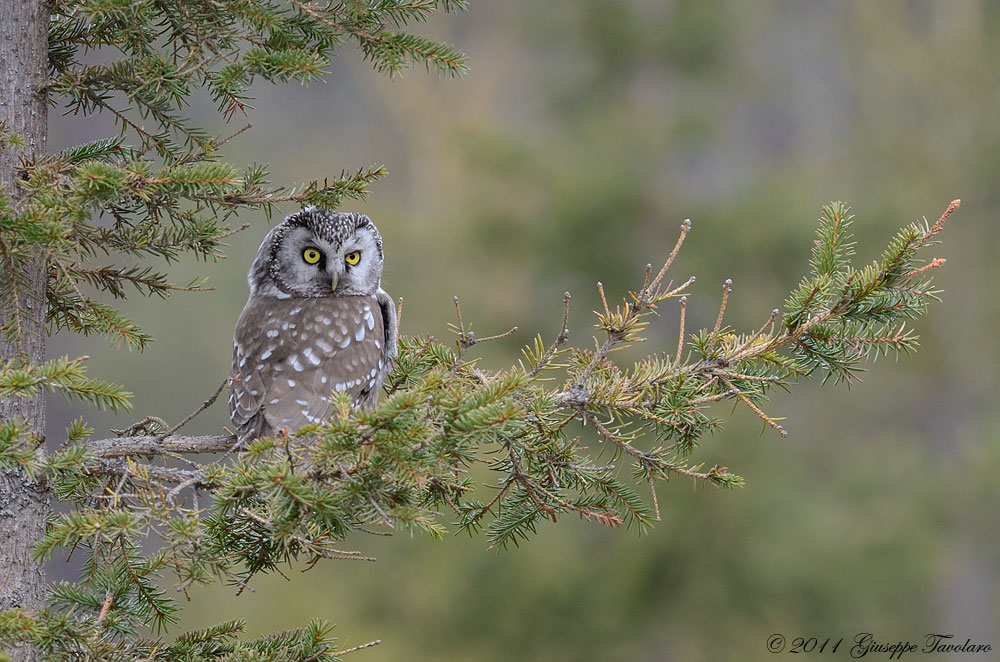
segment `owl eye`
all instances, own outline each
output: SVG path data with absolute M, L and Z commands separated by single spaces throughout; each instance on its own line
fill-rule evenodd
M 358 264 L 360 260 L 360 251 L 353 251 L 345 255 L 345 262 L 349 265 L 353 266 Z
M 309 264 L 315 264 L 319 262 L 321 257 L 319 250 L 309 247 L 304 250 L 302 256 L 305 262 Z

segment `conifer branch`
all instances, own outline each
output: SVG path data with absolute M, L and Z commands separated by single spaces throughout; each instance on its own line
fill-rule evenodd
M 88 441 L 87 446 L 90 453 L 99 458 L 115 458 L 133 456 L 161 456 L 171 454 L 208 454 L 228 451 L 236 442 L 236 435 L 226 434 L 214 435 L 173 435 L 169 436 L 155 435 L 120 437 Z
M 506 548 L 526 540 L 543 524 L 569 514 L 605 525 L 646 529 L 662 518 L 656 482 L 678 477 L 730 489 L 744 483 L 724 465 L 706 469 L 693 458 L 700 443 L 723 423 L 712 415 L 714 403 L 727 400 L 745 406 L 779 434 L 787 434 L 765 407 L 770 390 L 817 371 L 833 381 L 854 380 L 870 359 L 914 350 L 917 338 L 905 324 L 921 316 L 937 295 L 929 276 L 946 261 L 922 259 L 960 203 L 956 199 L 934 223 L 914 223 L 900 229 L 874 264 L 855 268 L 851 210 L 839 202 L 824 207 L 810 257 L 810 272 L 764 322 L 740 334 L 725 320 L 732 282 L 727 280 L 715 323 L 690 334 L 687 303 L 696 279 L 666 280 L 693 226 L 687 219 L 661 269 L 646 265 L 640 288 L 612 302 L 599 282 L 594 344 L 569 344 L 569 292 L 563 298 L 561 329 L 548 346 L 536 335 L 516 366 L 493 372 L 469 358 L 476 344 L 512 335 L 513 331 L 477 339 L 455 299 L 457 344 L 450 346 L 427 336 L 400 336 L 399 353 L 376 408 L 356 411 L 345 394 L 332 394 L 333 417 L 283 437 L 256 439 L 240 449 L 233 434 L 178 435 L 179 430 L 217 399 L 222 386 L 194 412 L 172 427 L 153 415 L 113 437 L 97 439 L 81 418 L 69 425 L 64 443 L 51 453 L 19 419 L 0 421 L 0 468 L 22 470 L 72 507 L 52 517 L 34 552 L 37 562 L 63 548 L 86 555 L 81 580 L 52 585 L 47 609 L 0 611 L 0 646 L 31 644 L 45 658 L 329 660 L 377 645 L 377 641 L 338 651 L 327 623 L 316 621 L 294 630 L 243 640 L 244 623 L 231 621 L 161 640 L 176 619 L 177 604 L 162 588 L 173 578 L 177 590 L 218 581 L 244 590 L 256 575 L 296 564 L 306 571 L 322 559 L 373 561 L 339 544 L 356 534 L 389 535 L 403 529 L 440 537 L 451 531 L 481 532 L 488 546 Z M 214 137 L 182 116 L 198 91 L 210 97 L 225 120 L 251 112 L 250 88 L 258 80 L 308 82 L 324 75 L 338 49 L 353 43 L 376 70 L 394 75 L 415 64 L 452 76 L 465 72 L 466 57 L 451 46 L 404 30 L 437 10 L 463 10 L 466 2 L 445 0 L 327 3 L 304 0 L 195 0 L 154 2 L 57 0 L 49 27 L 49 80 L 43 90 L 69 113 L 109 115 L 123 132 L 54 154 L 26 156 L 17 180 L 21 196 L 0 195 L 0 301 L 3 339 L 15 344 L 25 338 L 27 309 L 45 306 L 49 328 L 101 334 L 141 349 L 153 338 L 104 300 L 206 289 L 202 280 L 176 285 L 150 258 L 169 264 L 188 254 L 208 262 L 223 258 L 224 240 L 248 225 L 228 222 L 247 210 L 270 216 L 279 202 L 336 207 L 346 198 L 363 198 L 386 170 L 374 165 L 296 186 L 271 183 L 265 166 L 233 167 L 218 152 L 250 127 Z M 0 398 L 56 392 L 110 409 L 128 409 L 130 394 L 122 387 L 88 377 L 82 359 L 61 358 L 34 365 L 23 352 L 0 365 Z M 647 340 L 648 317 L 679 299 L 678 337 L 664 339 L 674 356 L 655 352 L 629 364 L 615 351 Z M 35 301 L 24 268 L 41 255 L 46 262 L 46 301 Z M 0 149 L 20 149 L 26 142 L 0 123 Z M 481 467 L 496 479 L 482 501 Z M 83 62 L 85 51 L 102 52 L 101 64 Z M 649 486 L 651 507 L 634 488 Z M 152 629 L 155 639 L 134 635 Z

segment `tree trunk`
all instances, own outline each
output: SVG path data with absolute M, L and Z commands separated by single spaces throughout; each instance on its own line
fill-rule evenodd
M 45 154 L 47 131 L 45 94 L 39 91 L 47 77 L 47 32 L 50 8 L 46 0 L 0 0 L 0 120 L 28 143 L 22 154 L 15 148 L 0 151 L 0 186 L 16 208 L 22 195 L 17 186 L 17 167 L 22 156 Z M 32 482 L 20 471 L 0 471 L 0 610 L 18 607 L 33 609 L 43 605 L 46 585 L 43 568 L 30 558 L 32 545 L 42 536 L 49 508 L 49 494 L 43 487 Z M 20 339 L 13 343 L 0 333 L 0 364 L 43 361 L 45 341 L 44 331 L 46 267 L 40 256 L 28 263 L 16 277 L 24 280 L 25 288 L 18 288 L 17 304 L 22 318 Z M 20 420 L 25 429 L 41 438 L 44 433 L 44 398 L 40 396 L 0 398 L 0 421 Z M 17 662 L 35 660 L 35 654 L 26 647 L 10 651 Z M 0 308 L 0 325 L 8 319 L 14 302 L 6 300 Z M 9 279 L 16 276 L 3 269 L 0 278 Z

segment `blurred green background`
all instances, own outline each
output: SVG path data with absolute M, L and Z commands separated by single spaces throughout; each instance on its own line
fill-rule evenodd
M 850 389 L 811 382 L 774 396 L 768 413 L 786 417 L 787 439 L 761 432 L 759 420 L 739 410 L 695 457 L 731 468 L 749 481 L 745 490 L 724 492 L 677 479 L 658 489 L 664 521 L 647 536 L 569 519 L 545 527 L 527 546 L 498 555 L 477 538 L 354 537 L 343 545 L 379 557 L 377 564 L 329 561 L 308 573 L 258 579 L 241 597 L 223 586 L 195 591 L 184 612 L 184 628 L 245 616 L 255 633 L 302 625 L 310 616 L 330 619 L 347 645 L 383 640 L 358 660 L 764 660 L 767 636 L 838 638 L 871 631 L 879 641 L 920 640 L 931 631 L 1000 647 L 1000 532 L 998 381 L 997 211 L 1000 207 L 1000 5 L 989 0 L 763 1 L 578 0 L 571 3 L 477 1 L 465 14 L 435 16 L 419 31 L 457 44 L 469 54 L 471 70 L 464 80 L 441 80 L 418 69 L 392 81 L 378 76 L 355 51 L 343 50 L 323 84 L 256 88 L 251 130 L 225 148 L 227 161 L 270 163 L 276 182 L 306 181 L 381 162 L 391 172 L 366 202 L 345 205 L 372 215 L 386 240 L 385 289 L 406 299 L 402 331 L 446 336 L 456 294 L 479 336 L 520 326 L 512 340 L 483 348 L 487 367 L 508 366 L 536 331 L 549 341 L 559 329 L 562 291 L 573 292 L 572 340 L 587 345 L 599 279 L 615 297 L 640 283 L 645 263 L 662 263 L 685 217 L 695 226 L 674 268 L 675 280 L 697 274 L 688 320 L 697 327 L 713 324 L 722 280 L 735 280 L 728 321 L 739 329 L 756 328 L 803 275 L 821 203 L 843 198 L 857 213 L 858 264 L 873 259 L 895 229 L 924 215 L 933 221 L 954 197 L 964 201 L 932 255 L 949 259 L 935 281 L 946 293 L 918 325 L 922 351 L 908 360 L 880 362 Z M 245 272 L 268 225 L 263 217 L 244 217 L 254 226 L 233 238 L 228 260 L 215 264 L 183 263 L 172 270 L 177 282 L 208 274 L 215 292 L 127 302 L 126 309 L 159 339 L 141 356 L 88 339 L 59 335 L 50 354 L 91 355 L 91 374 L 123 383 L 135 391 L 133 415 L 85 414 L 100 434 L 152 413 L 174 422 L 196 407 L 228 373 L 233 325 L 246 299 Z M 109 122 L 52 115 L 53 149 L 114 132 Z M 652 325 L 644 351 L 673 351 L 677 310 L 670 307 Z M 81 409 L 54 398 L 49 405 L 49 437 L 56 438 Z M 213 433 L 229 421 L 221 403 L 188 426 L 190 432 Z M 191 114 L 222 134 L 240 128 L 223 126 L 203 98 Z

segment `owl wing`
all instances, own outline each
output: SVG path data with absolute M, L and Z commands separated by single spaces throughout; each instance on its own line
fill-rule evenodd
M 384 378 L 391 366 L 391 361 L 397 356 L 398 346 L 397 312 L 394 301 L 386 291 L 379 288 L 375 295 L 381 312 L 384 340 L 384 344 L 381 351 L 384 369 L 380 383 Z
M 237 436 L 241 441 L 271 434 L 273 430 L 268 427 L 263 411 L 268 392 L 268 387 L 273 379 L 273 367 L 288 357 L 292 350 L 281 334 L 286 334 L 293 323 L 283 318 L 287 308 L 277 299 L 251 297 L 241 314 L 236 326 L 231 374 L 229 404 L 231 419 L 236 429 Z

